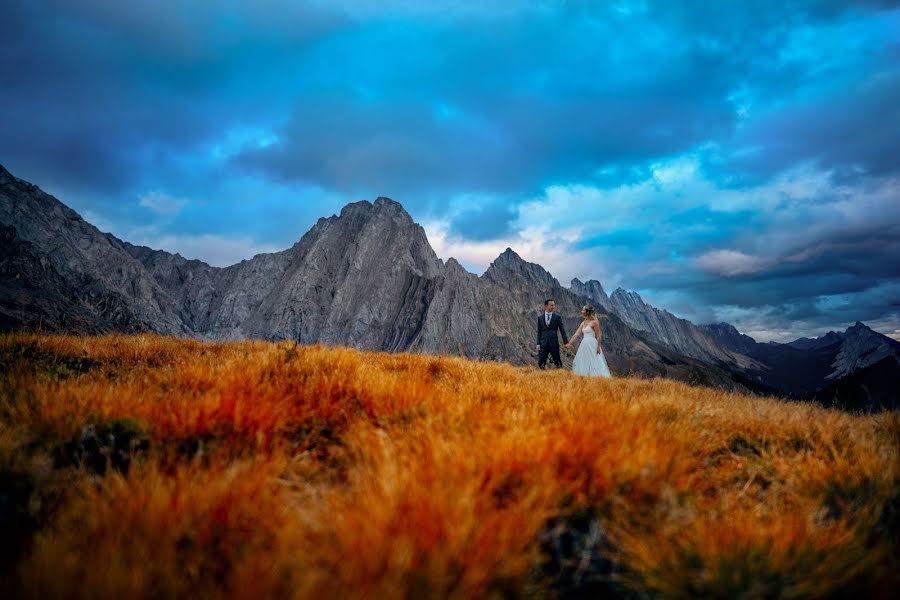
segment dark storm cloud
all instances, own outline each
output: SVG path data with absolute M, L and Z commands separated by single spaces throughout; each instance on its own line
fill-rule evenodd
M 677 292 L 687 289 L 694 302 L 701 306 L 736 307 L 750 311 L 764 307 L 753 327 L 760 330 L 765 323 L 768 329 L 791 329 L 791 323 L 803 322 L 804 326 L 819 331 L 838 328 L 838 324 L 851 324 L 857 320 L 877 322 L 893 315 L 893 322 L 900 326 L 900 204 L 892 207 L 890 197 L 886 197 L 883 204 L 877 205 L 859 221 L 848 223 L 839 219 L 818 221 L 814 230 L 791 230 L 791 223 L 781 227 L 785 235 L 762 255 L 759 270 L 728 276 L 719 276 L 686 267 L 671 275 L 636 275 L 637 285 L 644 288 Z M 773 232 L 779 228 L 777 215 L 766 229 Z M 751 318 L 738 326 L 750 327 Z
M 682 306 L 735 306 L 764 313 L 780 325 L 807 318 L 813 325 L 848 316 L 857 305 L 861 318 L 888 322 L 896 312 L 898 214 L 889 210 L 900 157 L 900 10 L 895 2 L 597 2 L 319 1 L 213 1 L 11 0 L 3 5 L 0 31 L 0 163 L 80 208 L 126 227 L 146 226 L 159 237 L 209 233 L 254 238 L 247 246 L 294 240 L 319 216 L 336 212 L 345 201 L 386 195 L 402 201 L 417 220 L 444 223 L 448 237 L 477 244 L 514 239 L 529 227 L 560 229 L 597 216 L 596 225 L 570 246 L 600 261 L 610 260 L 624 285 L 672 296 Z M 537 224 L 519 208 L 556 186 L 582 186 L 615 194 L 548 211 Z M 794 195 L 771 184 L 787 173 L 804 169 L 825 175 L 828 185 Z M 690 186 L 657 176 L 659 167 L 686 157 L 702 166 Z M 846 207 L 878 185 L 889 191 L 860 214 Z M 139 202 L 146 198 L 176 198 L 179 210 L 157 215 Z M 727 206 L 734 192 L 759 193 L 759 201 Z M 631 189 L 656 190 L 652 198 L 629 204 Z
M 797 61 L 781 55 L 790 46 L 792 29 L 880 8 L 877 2 L 838 7 L 833 3 L 707 5 L 658 2 L 614 5 L 539 3 L 496 16 L 491 8 L 453 11 L 446 6 L 403 12 L 404 3 L 388 3 L 386 18 L 365 9 L 366 3 L 195 2 L 119 3 L 106 0 L 11 3 L 4 20 L 3 98 L 7 131 L 0 155 L 30 170 L 57 173 L 71 188 L 80 184 L 115 193 L 151 168 L 180 183 L 188 171 L 198 175 L 194 157 L 231 125 L 250 123 L 274 128 L 280 143 L 241 151 L 234 163 L 280 179 L 297 179 L 348 194 L 386 193 L 417 205 L 421 198 L 476 192 L 532 194 L 550 182 L 594 180 L 611 185 L 651 161 L 712 141 L 733 139 L 736 118 L 732 98 L 742 88 L 755 97 L 776 97 L 789 89 L 819 56 Z M 794 137 L 812 139 L 811 149 L 856 127 L 852 118 L 817 135 L 816 125 L 835 111 L 815 105 L 807 124 L 792 111 L 810 113 L 804 105 L 750 124 L 735 140 L 736 147 L 768 145 L 786 123 L 793 125 Z M 831 162 L 842 166 L 863 162 L 881 170 L 895 166 L 882 150 L 895 140 L 887 134 L 833 151 Z M 788 165 L 809 156 L 789 143 L 760 159 L 723 158 L 738 170 Z M 887 97 L 881 106 L 860 105 L 858 112 L 872 119 L 894 117 Z
M 270 92 L 272 83 L 251 70 L 255 63 L 269 64 L 270 75 L 276 77 L 286 54 L 301 52 L 307 40 L 343 22 L 335 17 L 328 19 L 313 11 L 289 11 L 282 22 L 275 13 L 266 18 L 265 2 L 254 7 L 233 5 L 231 13 L 216 13 L 214 3 L 142 2 L 121 3 L 97 0 L 46 2 L 9 2 L 0 21 L 0 102 L 4 108 L 0 117 L 0 160 L 20 173 L 51 187 L 79 193 L 112 196 L 121 194 L 149 176 L 150 182 L 168 181 L 176 184 L 209 174 L 200 172 L 204 149 L 233 124 L 253 122 L 258 115 L 277 113 L 279 102 L 259 102 L 253 98 L 253 88 Z
M 495 240 L 508 238 L 513 232 L 513 221 L 517 216 L 517 208 L 506 200 L 493 201 L 482 199 L 472 199 L 471 205 L 461 211 L 450 221 L 449 234 L 476 241 Z
M 456 191 L 533 193 L 548 182 L 592 179 L 601 167 L 642 163 L 652 158 L 678 152 L 730 130 L 734 114 L 721 103 L 734 76 L 716 53 L 680 43 L 670 56 L 660 56 L 655 47 L 626 52 L 630 41 L 619 34 L 610 39 L 622 56 L 609 56 L 604 45 L 585 43 L 595 35 L 615 34 L 614 23 L 532 18 L 509 23 L 501 40 L 490 33 L 494 23 L 467 23 L 466 30 L 430 23 L 415 27 L 395 27 L 350 33 L 345 45 L 339 37 L 326 47 L 327 59 L 312 61 L 312 75 L 329 83 L 317 93 L 298 98 L 291 121 L 278 131 L 282 143 L 238 157 L 237 163 L 269 171 L 277 176 L 310 179 L 353 193 L 390 184 L 411 196 L 450 194 Z M 633 76 L 645 57 L 655 62 L 652 76 Z
M 649 108 L 645 115 L 635 117 L 630 111 L 635 107 L 613 100 L 573 100 L 562 106 L 549 100 L 507 98 L 507 108 L 497 105 L 495 114 L 484 108 L 449 120 L 435 116 L 435 107 L 396 99 L 390 106 L 372 107 L 364 100 L 337 98 L 305 104 L 290 125 L 276 131 L 284 142 L 261 149 L 247 150 L 235 159 L 236 164 L 270 173 L 278 178 L 310 180 L 354 195 L 372 190 L 391 189 L 406 198 L 445 196 L 461 190 L 507 194 L 515 190 L 536 193 L 541 185 L 556 178 L 568 180 L 590 179 L 598 168 L 613 160 L 647 160 L 659 151 L 674 152 L 699 139 L 705 127 L 715 128 L 708 115 L 694 120 L 674 107 Z
M 838 184 L 860 177 L 883 176 L 900 173 L 900 65 L 896 70 L 877 73 L 873 78 L 839 94 L 784 107 L 773 108 L 741 129 L 727 145 L 731 149 L 717 167 L 721 171 L 739 177 L 746 175 L 763 182 L 788 166 L 806 162 L 832 172 Z

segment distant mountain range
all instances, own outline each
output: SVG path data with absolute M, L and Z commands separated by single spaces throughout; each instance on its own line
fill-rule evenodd
M 852 409 L 874 410 L 897 407 L 896 383 L 900 380 L 900 344 L 859 323 L 843 332 L 784 344 L 761 344 L 725 323 L 699 326 L 645 303 L 637 293 L 618 289 L 608 296 L 599 282 L 573 280 L 567 289 L 540 265 L 525 261 L 510 248 L 497 257 L 481 277 L 468 272 L 453 258 L 444 262 L 436 256 L 422 229 L 398 203 L 386 198 L 347 204 L 338 215 L 322 218 L 291 247 L 221 268 L 164 251 L 134 245 L 99 230 L 55 198 L 0 168 L 0 329 L 61 331 L 85 334 L 148 331 L 205 339 L 289 339 L 304 343 L 343 344 L 370 350 L 448 353 L 525 365 L 535 364 L 534 327 L 545 297 L 553 297 L 570 335 L 578 327 L 580 306 L 591 301 L 602 315 L 604 349 L 614 374 L 672 378 L 696 384 L 801 398 Z
M 766 367 L 762 370 L 748 371 L 748 375 L 762 388 L 769 387 L 774 392 L 801 399 L 805 398 L 814 399 L 824 404 L 862 410 L 900 407 L 900 343 L 871 329 L 860 321 L 842 333 L 832 331 L 819 338 L 802 338 L 785 344 L 773 343 L 758 343 L 750 337 L 739 333 L 734 327 L 726 323 L 700 326 L 719 341 L 720 345 L 749 356 Z

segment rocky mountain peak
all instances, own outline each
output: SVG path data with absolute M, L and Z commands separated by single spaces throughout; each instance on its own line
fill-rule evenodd
M 355 215 L 365 215 L 369 213 L 373 207 L 372 203 L 367 200 L 358 200 L 360 201 L 350 202 L 343 206 L 340 212 L 340 217 L 342 218 L 351 217 Z
M 720 322 L 716 323 L 710 324 L 703 326 L 710 330 L 714 330 L 726 335 L 734 335 L 732 336 L 742 335 L 736 327 L 729 323 L 725 322 Z
M 595 304 L 601 306 L 608 311 L 611 307 L 610 300 L 601 283 L 596 280 L 590 280 L 586 282 L 582 282 L 577 278 L 573 278 L 570 283 L 570 290 L 577 295 L 589 298 Z
M 561 287 L 558 281 L 540 265 L 526 261 L 510 248 L 508 248 L 494 260 L 484 274 L 483 277 L 495 283 L 506 285 L 518 283 L 535 289 L 548 291 Z
M 803 350 L 808 350 L 826 347 L 832 345 L 840 343 L 844 338 L 844 334 L 832 331 L 829 331 L 826 335 L 815 338 L 810 338 L 804 337 L 787 343 L 786 345 Z
M 742 333 L 735 327 L 731 324 L 726 322 L 719 322 L 711 324 L 701 325 L 700 328 L 704 330 L 723 346 L 733 351 L 749 355 L 753 352 L 757 344 L 755 340 L 751 337 Z
M 608 297 L 601 283 L 596 280 L 589 280 L 586 282 L 582 282 L 577 278 L 573 278 L 570 283 L 570 288 L 577 293 L 588 292 L 599 295 L 603 297 Z
M 464 267 L 453 257 L 450 257 L 445 264 L 445 268 L 450 271 L 465 271 Z
M 340 221 L 340 226 L 343 231 L 351 235 L 368 227 L 373 227 L 385 230 L 383 235 L 398 235 L 404 237 L 416 238 L 416 244 L 425 241 L 424 231 L 400 203 L 383 196 L 379 196 L 374 203 L 364 200 L 349 203 L 342 208 L 339 217 L 332 217 L 326 221 L 334 224 Z
M 378 207 L 382 206 L 401 210 L 406 214 L 406 210 L 403 208 L 402 204 L 388 197 L 382 196 L 378 196 L 374 202 L 374 206 Z
M 868 335 L 872 334 L 879 335 L 879 334 L 860 321 L 856 321 L 854 325 L 848 328 L 845 332 L 845 336 L 856 335 Z
M 51 210 L 58 213 L 62 213 L 70 220 L 80 219 L 77 213 L 52 196 L 44 192 L 37 186 L 13 175 L 0 164 L 0 188 L 4 193 L 5 199 L 12 200 L 14 196 L 17 202 L 12 201 L 0 203 L 0 209 L 5 209 L 7 218 L 16 220 L 21 223 L 25 221 L 31 210 Z
M 616 289 L 610 297 L 614 302 L 622 305 L 635 307 L 636 308 L 645 308 L 648 306 L 637 292 L 624 290 L 622 287 L 617 287 Z
M 830 337 L 842 340 L 846 343 L 848 342 L 853 343 L 867 342 L 873 344 L 885 344 L 889 346 L 900 346 L 900 343 L 880 333 L 875 331 L 858 320 L 855 324 L 847 328 L 843 334 L 839 334 L 834 332 L 829 332 L 824 338 Z
M 86 331 L 139 331 L 152 329 L 169 334 L 182 334 L 190 331 L 179 310 L 138 260 L 130 255 L 120 240 L 100 231 L 63 203 L 37 186 L 14 176 L 4 169 L 0 173 L 0 223 L 7 226 L 6 233 L 15 235 L 10 242 L 17 248 L 6 256 L 13 262 L 21 262 L 21 271 L 28 273 L 30 290 L 28 294 L 16 292 L 14 288 L 3 289 L 0 304 L 4 313 L 11 316 L 9 322 L 26 324 L 40 319 L 50 327 L 62 329 L 70 316 L 80 321 L 80 328 Z
M 900 356 L 900 343 L 888 337 L 873 330 L 861 322 L 857 322 L 845 331 L 839 351 L 832 365 L 834 371 L 827 377 L 831 379 L 836 379 L 874 364 L 887 357 L 894 356 Z
M 31 183 L 16 177 L 11 173 L 0 163 L 0 184 L 5 186 L 13 184 L 28 190 L 38 190 L 37 186 Z
M 500 254 L 494 262 L 505 263 L 525 263 L 524 259 L 514 251 L 511 247 L 507 247 L 504 252 Z

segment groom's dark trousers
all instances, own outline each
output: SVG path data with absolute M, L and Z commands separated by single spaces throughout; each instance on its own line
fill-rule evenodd
M 561 319 L 555 312 L 552 313 L 549 325 L 547 324 L 543 313 L 538 317 L 537 324 L 537 343 L 540 347 L 538 357 L 538 367 L 544 369 L 549 355 L 558 369 L 562 367 L 557 331 L 562 335 L 563 343 L 568 343 L 568 338 Z

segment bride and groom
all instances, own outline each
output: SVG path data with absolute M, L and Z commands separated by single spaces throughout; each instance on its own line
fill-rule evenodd
M 580 375 L 607 377 L 611 375 L 600 345 L 601 333 L 599 322 L 592 305 L 585 305 L 581 312 L 584 319 L 573 336 L 573 341 L 580 333 L 584 336 L 573 362 L 573 372 Z M 560 316 L 555 313 L 555 303 L 553 299 L 547 299 L 544 304 L 544 313 L 537 319 L 537 337 L 536 350 L 538 354 L 538 367 L 544 369 L 548 356 L 558 368 L 562 368 L 557 332 L 562 335 L 564 347 L 571 348 L 572 343 L 568 338 Z

